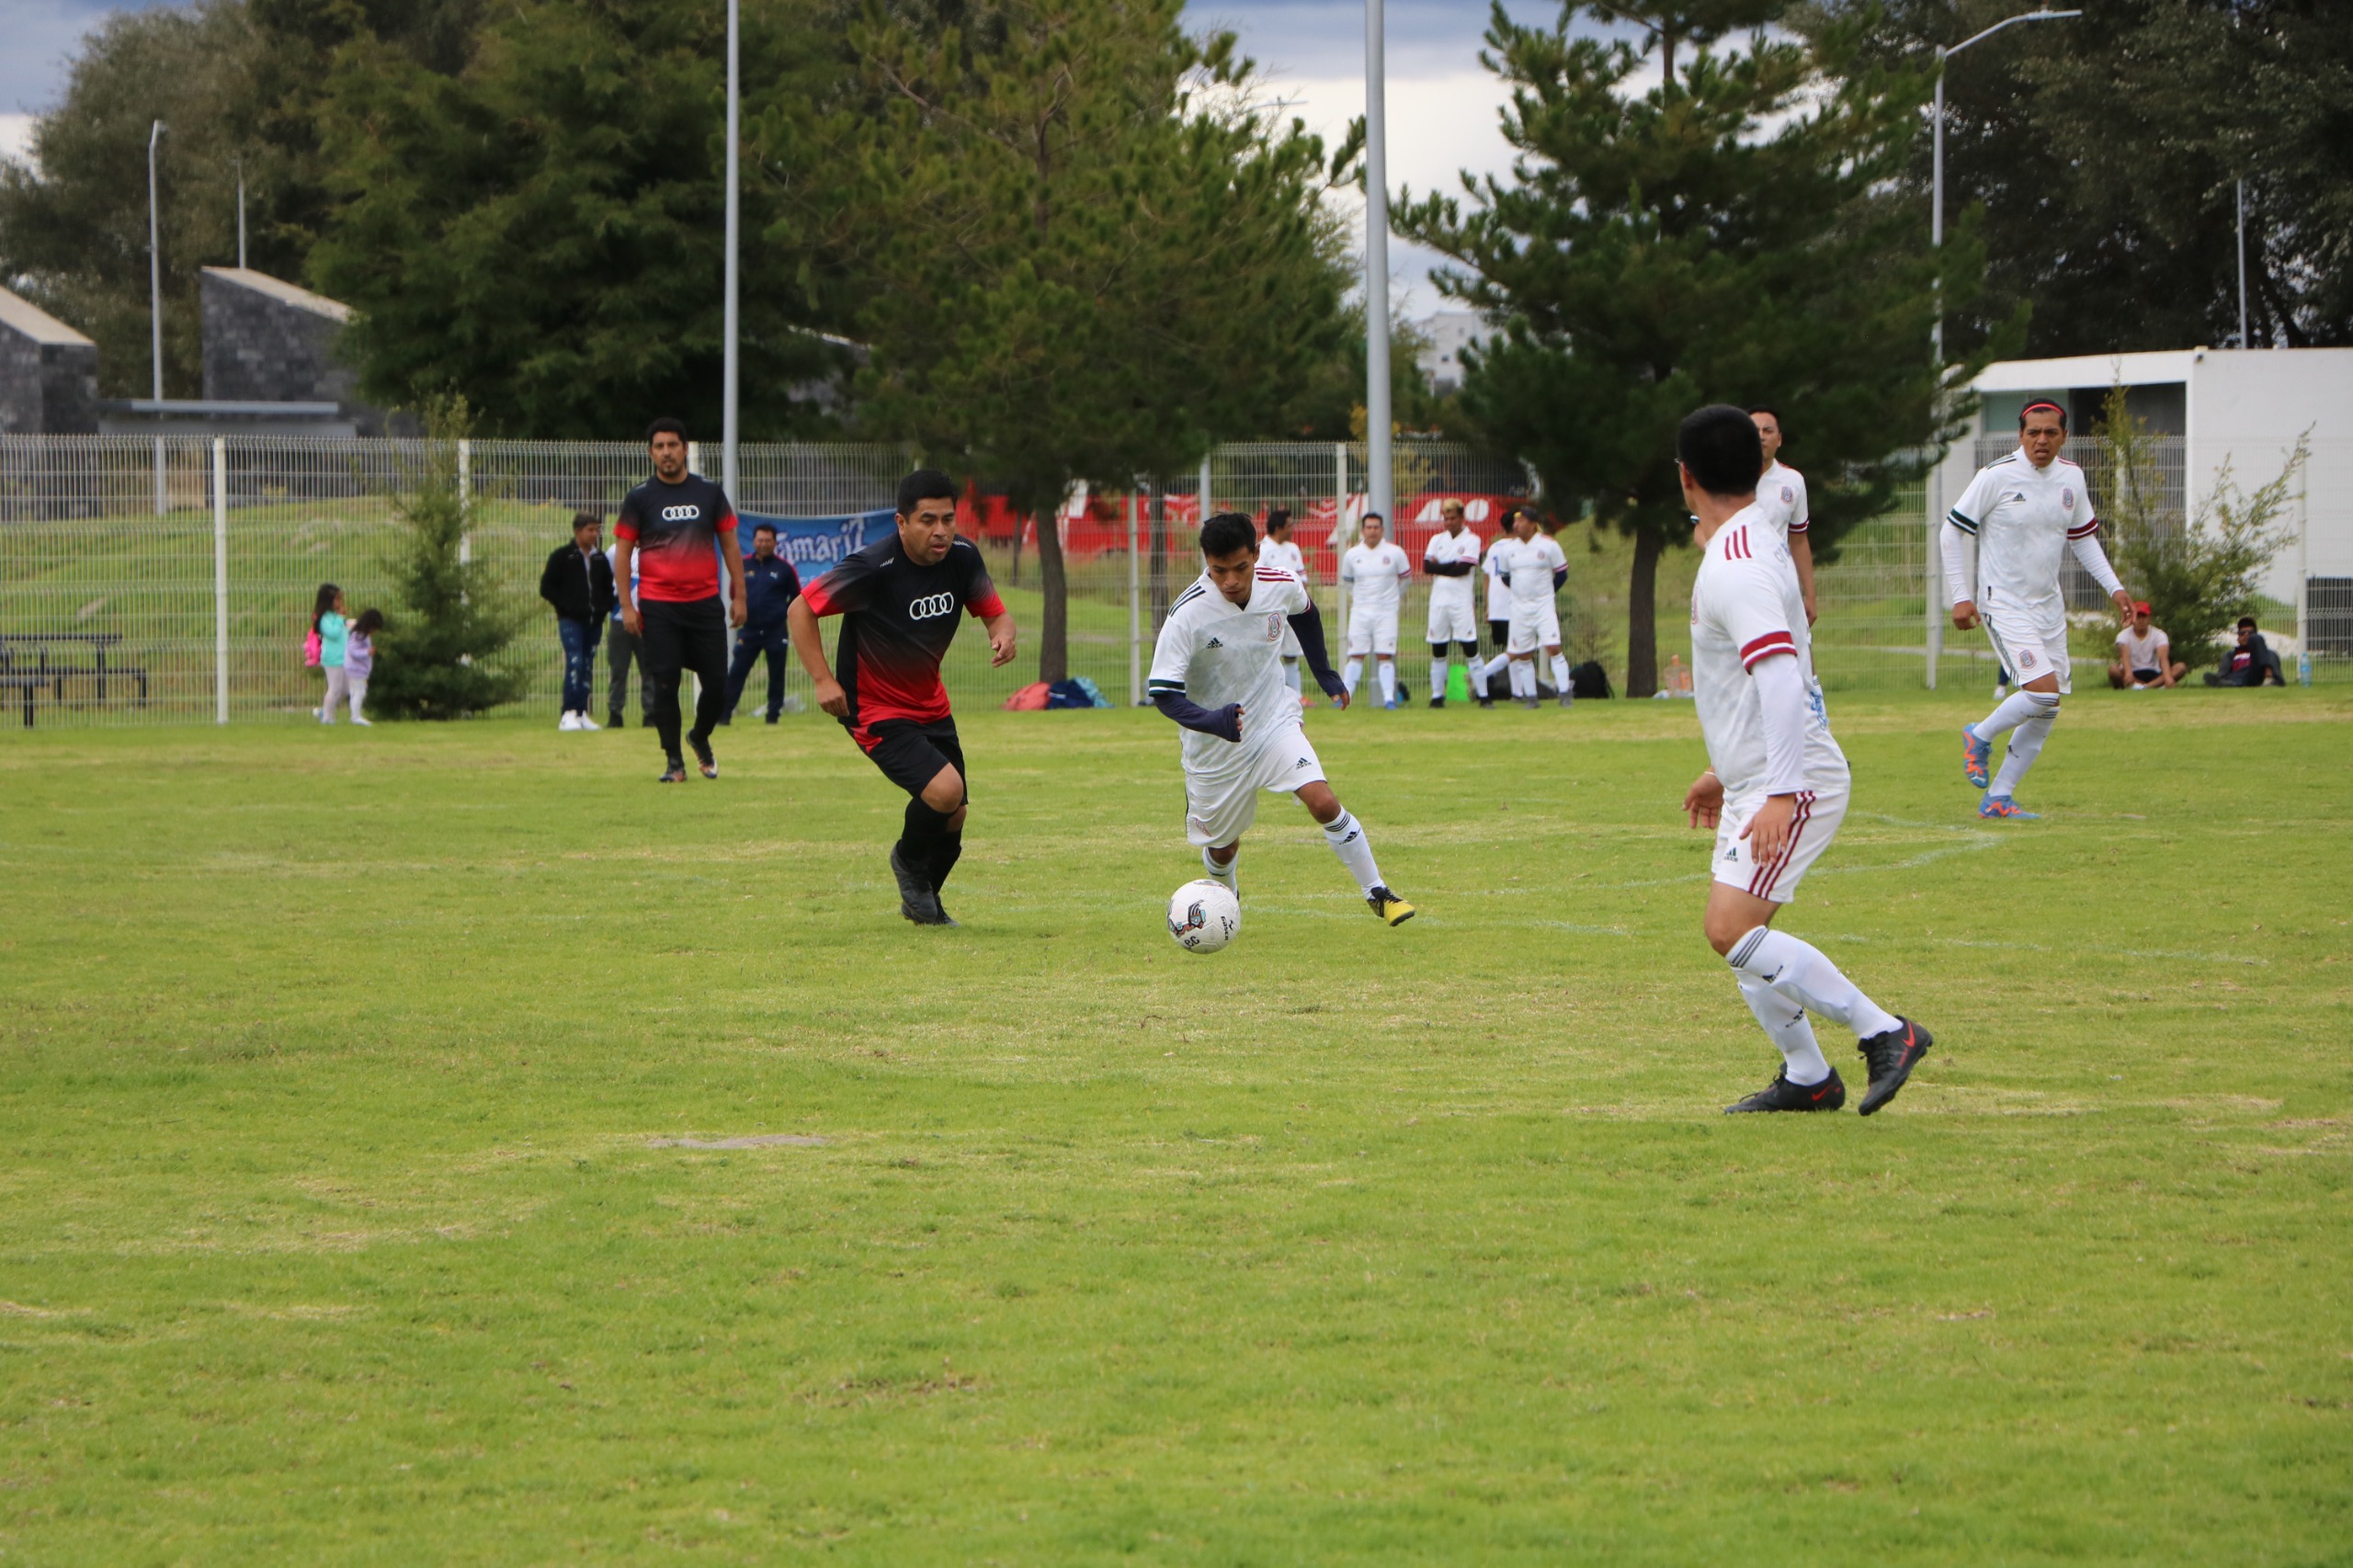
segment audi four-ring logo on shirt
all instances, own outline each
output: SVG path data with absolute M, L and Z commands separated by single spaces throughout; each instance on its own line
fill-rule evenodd
M 701 508 L 697 505 L 679 505 L 664 507 L 660 515 L 663 520 L 671 522 L 697 520 L 699 517 Z
M 908 608 L 909 619 L 919 620 L 954 614 L 955 599 L 954 595 L 943 593 L 912 600 Z

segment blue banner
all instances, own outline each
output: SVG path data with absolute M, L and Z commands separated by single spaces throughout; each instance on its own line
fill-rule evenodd
M 761 524 L 770 525 L 778 531 L 778 552 L 790 562 L 805 583 L 831 569 L 848 554 L 885 537 L 895 522 L 894 511 L 886 508 L 867 513 L 828 517 L 778 517 L 739 511 L 739 538 L 745 553 L 749 554 L 751 531 Z

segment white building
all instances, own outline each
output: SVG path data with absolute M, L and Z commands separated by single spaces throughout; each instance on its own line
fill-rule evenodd
M 1443 398 L 1460 389 L 1463 379 L 1462 350 L 1482 339 L 1490 330 L 1477 313 L 1470 311 L 1440 311 L 1417 325 L 1428 343 L 1417 357 L 1419 368 L 1436 393 Z
M 2339 619 L 2353 612 L 2353 348 L 2244 350 L 2193 349 L 2003 362 L 1989 366 L 1972 383 L 1983 403 L 1970 435 L 1956 442 L 1930 480 L 1930 514 L 1939 518 L 1979 466 L 2010 449 L 2021 410 L 2030 402 L 2049 400 L 2068 409 L 2072 456 L 2084 461 L 2086 438 L 2113 385 L 2127 388 L 2128 409 L 2158 435 L 2179 437 L 2186 516 L 2195 517 L 2226 462 L 2240 491 L 2251 492 L 2278 474 L 2300 436 L 2309 432 L 2311 459 L 2288 521 L 2298 536 L 2274 561 L 2261 589 L 2268 597 L 2303 608 L 2322 622 L 2310 627 L 2315 651 L 2353 652 L 2331 643 L 2353 637 L 2353 624 Z M 2095 501 L 2104 501 L 2097 473 L 2092 476 Z

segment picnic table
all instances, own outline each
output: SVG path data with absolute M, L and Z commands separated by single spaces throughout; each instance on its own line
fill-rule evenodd
M 146 706 L 149 676 L 143 667 L 119 663 L 108 669 L 107 653 L 124 641 L 120 632 L 62 631 L 58 632 L 0 633 L 0 693 L 14 693 L 20 701 L 24 727 L 34 727 L 37 699 L 45 691 L 56 706 L 64 703 L 68 680 L 86 678 L 94 682 L 97 700 L 106 701 L 109 679 L 136 683 L 138 706 Z M 75 664 L 74 653 L 86 649 L 90 664 Z

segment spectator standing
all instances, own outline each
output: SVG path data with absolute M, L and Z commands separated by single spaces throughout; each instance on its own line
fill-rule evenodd
M 600 517 L 579 511 L 573 519 L 572 540 L 551 552 L 543 570 L 539 591 L 554 611 L 564 658 L 561 732 L 597 730 L 588 714 L 593 694 L 594 660 L 606 619 L 617 606 L 612 568 L 602 549 Z
M 2152 687 L 2174 687 L 2187 673 L 2187 665 L 2173 661 L 2166 633 L 2151 623 L 2151 607 L 2146 601 L 2136 601 L 2131 620 L 2115 640 L 2119 661 L 2109 667 L 2109 685 L 2118 688 L 2144 689 Z
M 653 690 L 650 675 L 643 666 L 642 641 L 627 625 L 618 593 L 606 629 L 608 682 L 608 727 L 623 728 L 631 666 L 634 661 L 639 668 L 641 725 L 653 729 Z M 628 583 L 628 606 L 637 608 L 640 577 L 632 571 Z
M 767 662 L 767 698 L 763 715 L 768 724 L 777 723 L 783 699 L 790 639 L 787 609 L 802 589 L 795 568 L 777 551 L 778 536 L 773 524 L 762 522 L 753 529 L 754 551 L 744 562 L 746 595 L 746 616 L 727 676 L 727 716 L 721 721 L 728 723 L 740 701 L 742 691 L 756 663 L 765 653 Z
M 351 722 L 358 726 L 371 727 L 371 722 L 363 716 L 363 707 L 372 669 L 373 655 L 372 636 L 385 625 L 384 618 L 379 609 L 370 608 L 364 610 L 351 626 L 347 638 L 344 666 Z
M 347 653 L 349 624 L 344 612 L 344 598 L 340 589 L 331 583 L 320 585 L 314 606 L 313 631 L 319 642 L 319 664 L 325 679 L 325 690 L 318 714 L 323 724 L 334 725 L 336 710 L 347 698 Z
M 694 725 L 685 735 L 705 778 L 718 778 L 719 769 L 709 741 L 724 710 L 728 627 L 743 625 L 747 612 L 735 511 L 720 485 L 688 472 L 685 426 L 677 419 L 664 417 L 649 426 L 648 444 L 654 474 L 628 493 L 616 521 L 617 574 L 633 577 L 638 603 L 622 606 L 624 624 L 642 641 L 640 661 L 653 687 L 654 725 L 666 759 L 662 783 L 683 782 L 688 778 L 680 744 L 680 684 L 690 670 L 699 685 Z M 722 597 L 720 567 L 723 562 L 727 579 L 725 598 Z

